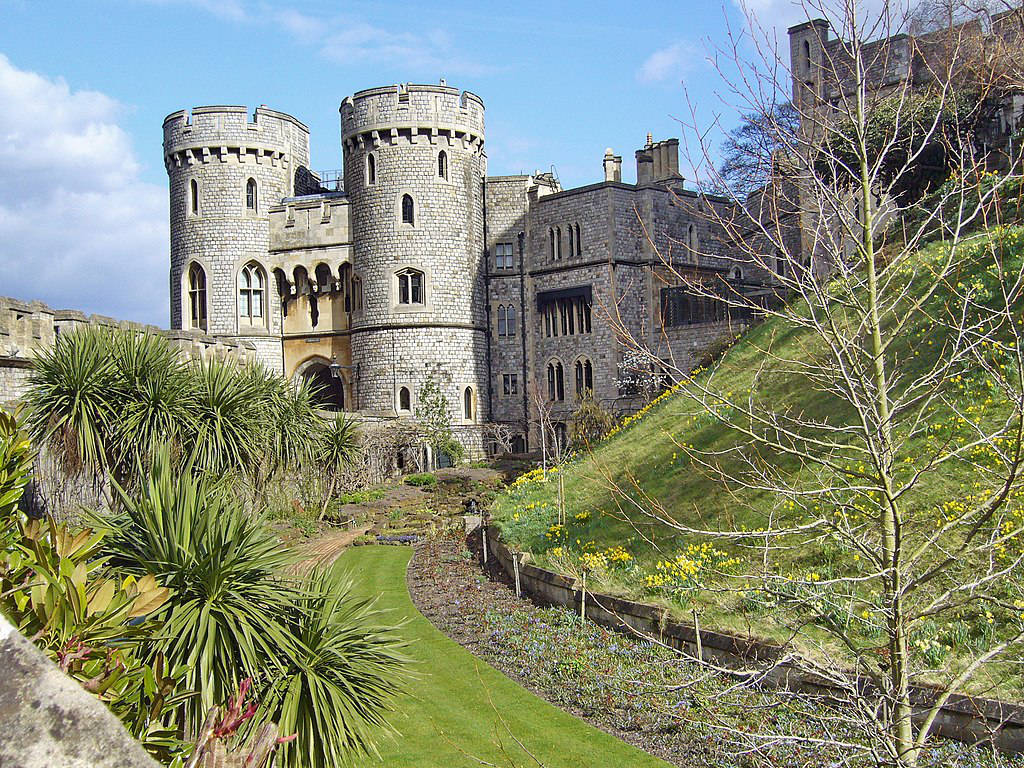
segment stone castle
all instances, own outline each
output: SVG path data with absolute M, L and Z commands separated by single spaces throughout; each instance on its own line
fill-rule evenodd
M 294 117 L 263 107 L 210 106 L 172 113 L 164 121 L 164 157 L 170 183 L 171 263 L 171 327 L 252 345 L 265 365 L 288 376 L 319 383 L 324 404 L 372 418 L 412 417 L 428 376 L 440 384 L 450 405 L 456 435 L 473 454 L 485 450 L 485 425 L 505 424 L 513 431 L 516 451 L 539 447 L 535 425 L 538 407 L 547 409 L 556 434 L 562 436 L 578 399 L 588 393 L 610 410 L 625 413 L 641 404 L 621 338 L 623 327 L 680 370 L 688 368 L 713 343 L 745 322 L 672 282 L 667 264 L 693 275 L 722 280 L 747 293 L 762 291 L 771 278 L 718 253 L 725 245 L 706 212 L 731 206 L 730 201 L 685 190 L 679 170 L 678 140 L 648 141 L 636 154 L 637 184 L 621 181 L 621 157 L 608 150 L 601 159 L 603 179 L 583 187 L 563 190 L 553 173 L 487 177 L 483 100 L 442 82 L 438 85 L 403 84 L 360 91 L 340 103 L 343 172 L 313 173 L 310 169 L 308 128 Z

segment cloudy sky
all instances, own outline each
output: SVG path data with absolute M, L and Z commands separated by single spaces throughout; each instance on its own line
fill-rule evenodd
M 206 104 L 266 105 L 294 115 L 311 127 L 314 169 L 340 169 L 338 105 L 343 97 L 359 89 L 398 82 L 437 82 L 439 78 L 481 95 L 485 101 L 490 174 L 518 173 L 554 167 L 566 187 L 598 181 L 605 146 L 624 156 L 624 176 L 632 174 L 630 159 L 649 131 L 658 139 L 682 134 L 678 119 L 691 120 L 688 96 L 700 124 L 735 122 L 734 110 L 715 94 L 725 87 L 708 58 L 714 46 L 727 46 L 744 21 L 736 0 L 652 0 L 643 3 L 567 2 L 382 2 L 215 0 L 0 0 L 0 294 L 165 326 L 168 321 L 168 248 L 166 175 L 162 164 L 161 123 L 166 113 Z M 753 0 L 750 10 L 778 30 L 805 17 L 789 0 Z

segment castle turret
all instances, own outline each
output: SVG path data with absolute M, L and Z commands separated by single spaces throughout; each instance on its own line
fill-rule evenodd
M 481 424 L 486 421 L 487 330 L 483 242 L 484 106 L 480 97 L 443 85 L 400 85 L 364 90 L 344 100 L 340 106 L 346 189 L 352 210 L 353 270 L 364 286 L 364 308 L 352 326 L 352 358 L 359 372 L 361 407 L 386 412 L 413 413 L 427 377 L 433 373 L 448 399 L 461 438 L 472 450 L 479 450 Z
M 792 103 L 804 109 L 812 109 L 822 96 L 822 62 L 825 56 L 825 50 L 830 38 L 829 23 L 824 19 L 818 18 L 788 28 L 788 33 L 790 44 L 790 69 L 792 81 Z
M 268 278 L 269 208 L 297 191 L 308 179 L 309 129 L 291 116 L 260 106 L 250 118 L 245 106 L 207 106 L 173 113 L 163 120 L 164 155 L 170 186 L 171 268 L 170 272 L 171 328 L 201 331 L 253 342 L 262 361 L 273 370 L 282 370 L 280 300 Z

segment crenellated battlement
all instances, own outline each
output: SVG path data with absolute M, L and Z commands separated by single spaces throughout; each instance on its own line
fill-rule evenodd
M 52 347 L 58 336 L 85 326 L 118 328 L 164 335 L 188 358 L 233 358 L 241 362 L 248 362 L 255 358 L 255 347 L 250 343 L 193 332 L 167 331 L 156 326 L 128 321 L 119 321 L 110 317 L 94 314 L 88 315 L 76 310 L 56 310 L 39 301 L 27 302 L 8 297 L 0 297 L 0 358 L 29 360 L 40 352 Z
M 389 143 L 394 144 L 402 141 L 412 144 L 421 142 L 435 144 L 440 140 L 450 144 L 458 142 L 479 149 L 484 143 L 484 104 L 480 97 L 468 91 L 460 91 L 443 83 L 438 85 L 401 84 L 364 90 L 344 99 L 340 107 L 342 123 L 342 140 L 346 151 Z
M 165 162 L 167 169 L 214 161 L 221 162 L 287 164 L 293 161 L 300 165 L 307 165 L 309 154 L 309 128 L 294 117 L 262 106 L 253 111 L 251 118 L 247 106 L 204 106 L 172 113 L 165 118 L 163 124 Z

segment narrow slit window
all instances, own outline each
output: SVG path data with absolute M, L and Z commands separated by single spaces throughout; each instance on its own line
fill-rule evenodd
M 246 185 L 246 207 L 248 211 L 255 212 L 258 210 L 257 185 L 253 178 L 249 178 Z
M 438 176 L 442 179 L 448 180 L 448 160 L 447 153 L 443 150 L 441 150 L 438 155 Z

